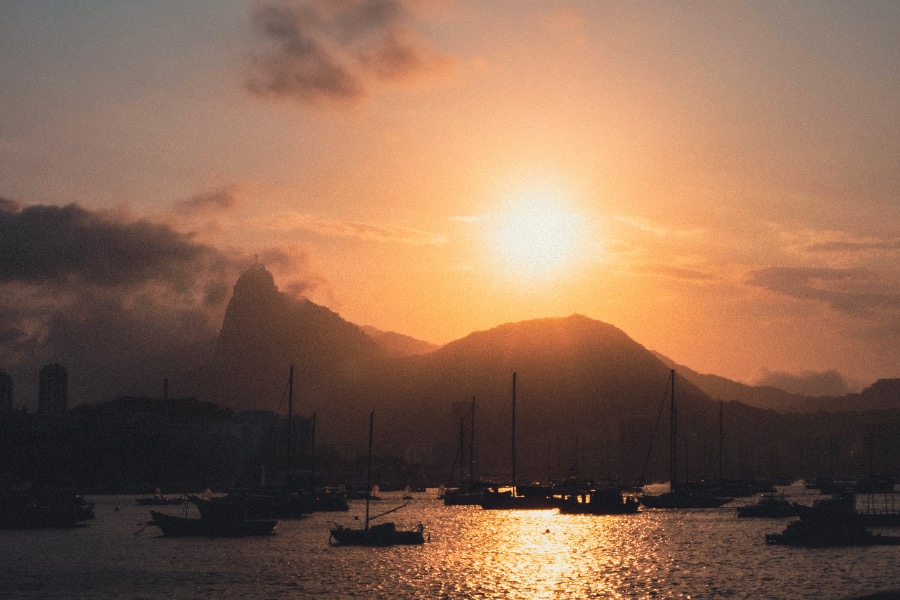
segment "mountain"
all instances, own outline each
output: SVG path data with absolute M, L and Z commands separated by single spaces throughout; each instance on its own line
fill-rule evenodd
M 306 299 L 295 299 L 279 291 L 271 274 L 262 265 L 256 265 L 244 273 L 237 281 L 225 315 L 210 369 L 212 401 L 236 410 L 254 409 L 287 412 L 285 393 L 291 364 L 295 366 L 298 402 L 321 396 L 329 397 L 355 377 L 377 368 L 385 358 L 385 352 L 357 326 L 348 322 L 335 313 Z
M 900 379 L 881 379 L 858 394 L 848 394 L 838 397 L 809 397 L 791 393 L 772 386 L 750 386 L 715 375 L 701 374 L 658 353 L 653 353 L 670 368 L 675 369 L 713 399 L 729 402 L 739 402 L 755 407 L 782 413 L 815 413 L 821 411 L 834 412 L 888 410 L 900 410 Z
M 710 374 L 701 374 L 687 367 L 678 364 L 661 354 L 654 352 L 656 356 L 671 368 L 675 369 L 711 397 L 716 400 L 740 402 L 755 407 L 784 413 L 791 412 L 809 412 L 809 398 L 790 393 L 772 386 L 752 386 L 730 380 L 726 378 Z
M 517 468 L 520 481 L 565 477 L 577 471 L 581 476 L 664 479 L 668 468 L 668 408 L 671 365 L 615 327 L 580 315 L 507 324 L 474 333 L 425 354 L 388 351 L 361 328 L 309 300 L 291 298 L 278 290 L 270 273 L 258 265 L 239 278 L 224 319 L 211 371 L 215 394 L 205 399 L 235 410 L 286 410 L 285 392 L 289 365 L 296 365 L 294 414 L 317 415 L 316 442 L 351 460 L 365 452 L 368 411 L 376 411 L 376 447 L 383 453 L 431 472 L 449 472 L 456 456 L 461 419 L 467 419 L 472 398 L 476 400 L 476 462 L 480 476 L 507 480 L 511 470 L 512 422 L 512 377 L 516 372 Z M 900 429 L 900 411 L 888 414 L 781 415 L 772 410 L 747 405 L 763 397 L 774 408 L 779 391 L 758 389 L 677 367 L 676 385 L 681 479 L 717 476 L 720 459 L 727 476 L 819 476 L 838 463 L 850 471 L 892 464 L 898 454 L 891 444 Z M 871 402 L 893 397 L 896 386 L 888 382 L 862 394 Z M 862 466 L 860 457 L 870 457 L 870 464 Z
M 439 348 L 439 345 L 428 342 L 395 332 L 383 331 L 371 326 L 361 326 L 361 329 L 368 335 L 390 356 L 411 356 L 427 354 Z

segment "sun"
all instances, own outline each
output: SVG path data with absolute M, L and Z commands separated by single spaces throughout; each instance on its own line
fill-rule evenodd
M 584 217 L 570 209 L 563 194 L 553 189 L 531 189 L 514 195 L 504 211 L 491 217 L 490 240 L 493 253 L 504 268 L 516 277 L 545 278 L 562 274 L 577 264 L 584 247 L 585 229 Z

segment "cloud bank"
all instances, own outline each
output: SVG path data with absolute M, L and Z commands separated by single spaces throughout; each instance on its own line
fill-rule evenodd
M 414 80 L 444 70 L 450 63 L 450 59 L 435 49 L 411 26 L 412 14 L 406 3 L 396 0 L 344 0 L 288 1 L 261 1 L 254 7 L 253 20 L 256 30 L 269 45 L 268 50 L 256 54 L 252 59 L 247 88 L 257 96 L 289 99 L 305 104 L 325 102 L 351 103 L 368 97 L 381 85 Z
M 218 321 L 241 266 L 241 261 L 161 224 L 141 220 L 133 221 L 75 206 L 22 206 L 4 199 L 0 203 L 0 369 L 13 375 L 15 403 L 33 408 L 38 369 L 46 362 L 61 362 L 70 372 L 70 403 L 95 402 L 121 393 L 138 394 L 160 393 L 163 378 L 171 378 L 174 391 L 190 392 L 196 378 L 195 365 L 201 364 L 217 335 Z

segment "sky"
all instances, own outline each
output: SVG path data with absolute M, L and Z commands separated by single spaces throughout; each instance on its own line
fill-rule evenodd
M 897 2 L 572 2 L 442 0 L 188 1 L 131 2 L 6 0 L 0 6 L 0 369 L 18 373 L 48 360 L 88 366 L 101 358 L 124 386 L 135 360 L 165 371 L 176 347 L 197 350 L 216 332 L 238 273 L 258 261 L 272 271 L 280 290 L 327 306 L 348 320 L 442 344 L 503 323 L 577 313 L 618 326 L 639 343 L 697 371 L 748 383 L 825 384 L 827 391 L 858 390 L 879 378 L 900 376 L 900 8 Z

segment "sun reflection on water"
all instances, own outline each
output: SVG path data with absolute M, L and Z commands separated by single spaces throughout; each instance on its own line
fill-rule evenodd
M 478 514 L 471 524 L 473 528 L 463 534 L 466 563 L 446 566 L 460 571 L 462 586 L 454 586 L 454 592 L 476 597 L 568 598 L 575 597 L 625 598 L 631 584 L 646 583 L 649 574 L 645 572 L 647 557 L 638 555 L 655 546 L 647 529 L 649 523 L 637 516 L 611 516 L 607 517 L 563 515 L 550 511 L 498 511 Z M 636 546 L 635 539 L 647 540 Z

